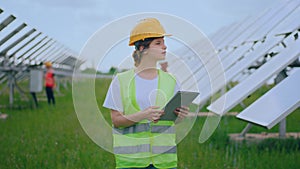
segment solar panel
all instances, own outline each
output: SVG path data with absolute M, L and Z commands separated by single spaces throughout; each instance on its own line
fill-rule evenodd
M 219 44 L 223 42 L 222 41 L 221 39 L 225 36 L 227 36 L 228 30 L 233 24 L 236 24 L 237 23 L 234 23 L 230 25 L 224 26 L 217 30 L 216 32 L 209 36 L 209 38 L 214 45 L 214 46 L 218 48 Z
M 250 50 L 249 49 L 254 45 L 251 43 L 247 43 L 242 45 L 237 48 L 227 56 L 223 58 L 222 59 L 222 63 L 225 70 L 226 70 L 230 67 L 236 62 L 246 53 L 248 53 L 246 52 Z
M 8 16 L 5 20 L 0 23 L 0 32 L 2 30 L 13 21 L 17 18 L 16 17 L 12 15 Z
M 249 27 L 239 36 L 231 41 L 228 45 L 233 46 L 237 46 L 243 43 L 244 42 L 256 32 L 254 31 L 257 31 L 261 25 L 266 24 L 268 24 L 268 21 L 273 17 L 275 13 L 281 10 L 286 4 L 283 4 L 277 8 L 273 10 L 270 9 L 262 15 L 257 18 L 253 24 L 249 25 Z
M 232 42 L 241 36 L 243 36 L 246 31 L 248 31 L 249 27 L 250 27 L 261 17 L 250 17 L 252 18 L 247 18 L 247 19 L 238 24 L 238 26 L 234 31 L 229 34 L 227 38 L 222 40 L 223 42 L 221 46 L 218 48 L 224 48 L 228 46 L 236 46 L 241 44 L 233 44 Z
M 214 93 L 218 91 L 225 86 L 228 81 L 227 77 L 225 82 L 224 76 L 224 72 L 225 71 L 231 67 L 234 62 L 238 61 L 243 55 L 252 45 L 250 44 L 245 44 L 237 50 L 234 50 L 229 57 L 225 58 L 222 62 L 223 68 L 222 67 L 223 71 L 219 69 L 221 68 L 217 66 L 216 65 L 216 61 L 210 61 L 205 64 L 205 67 L 201 67 L 200 72 L 199 70 L 196 74 L 195 72 L 195 77 L 198 82 L 199 86 L 198 87 L 201 93 L 201 99 L 206 100 Z M 194 87 L 193 84 L 189 83 L 188 89 Z M 212 85 L 213 82 L 214 86 L 211 90 Z
M 69 49 L 63 45 L 57 43 L 53 40 L 47 36 L 40 37 L 41 32 L 35 33 L 37 32 L 35 28 L 28 28 L 27 24 L 23 23 L 13 22 L 16 18 L 15 16 L 11 15 L 6 16 L 1 14 L 0 29 L 1 33 L 0 42 L 0 82 L 3 83 L 7 82 L 7 85 L 2 89 L 0 95 L 7 87 L 10 90 L 9 95 L 9 103 L 11 107 L 14 100 L 14 88 L 18 89 L 19 93 L 23 95 L 24 94 L 17 85 L 18 81 L 24 79 L 24 78 L 28 79 L 30 77 L 28 71 L 33 69 L 37 67 L 41 67 L 43 61 L 48 61 L 52 62 L 55 68 L 59 67 L 61 72 L 65 71 L 69 73 L 62 73 L 62 75 L 73 76 L 70 72 L 74 69 L 75 63 L 77 60 L 75 54 Z M 0 8 L 0 13 L 4 12 Z M 79 61 L 81 64 L 85 61 Z
M 254 50 L 251 51 L 246 54 L 245 55 L 244 57 L 232 66 L 225 72 L 225 76 L 227 80 L 228 81 L 232 81 L 234 77 L 235 77 L 239 74 L 244 70 L 251 66 L 256 61 L 260 58 L 261 58 L 268 54 L 271 49 L 278 45 L 282 40 L 283 42 L 283 37 L 280 37 L 268 36 L 264 42 L 255 46 L 254 45 Z
M 26 28 L 26 24 L 24 23 L 19 26 L 9 34 L 2 39 L 1 38 L 0 45 L 1 46 L 3 44 L 17 33 L 21 31 L 25 26 Z
M 278 24 L 278 20 L 280 20 L 284 18 L 294 9 L 298 6 L 300 2 L 299 0 L 295 1 L 292 0 L 287 2 L 285 1 L 280 2 L 280 4 L 271 9 L 262 16 L 252 25 L 237 39 L 232 42 L 233 45 L 236 46 L 246 41 L 254 41 L 264 38 L 262 37 L 268 33 L 274 26 Z M 260 34 L 257 33 L 261 31 L 266 31 L 266 33 Z
M 289 33 L 295 31 L 295 30 L 300 28 L 300 23 L 298 22 L 296 22 L 300 15 L 300 7 L 299 7 L 290 15 L 279 25 L 268 34 L 272 34 L 274 35 L 278 34 L 282 34 Z
M 223 72 L 219 72 L 221 77 L 212 77 L 207 75 L 207 71 L 209 71 L 210 75 L 216 75 L 214 64 L 209 64 L 213 62 L 209 62 L 204 63 L 206 67 L 202 66 L 197 68 L 195 72 L 195 75 L 199 85 L 198 88 L 199 88 L 203 98 L 201 99 L 207 99 L 215 93 L 226 86 L 226 84 L 236 76 L 242 71 L 246 69 L 257 60 L 265 55 L 272 48 L 281 41 L 283 37 L 273 38 L 267 37 L 267 39 L 260 39 L 265 41 L 261 48 L 256 42 L 256 46 L 252 46 L 255 44 L 247 43 L 243 45 L 239 46 L 235 49 L 229 50 L 221 50 L 220 57 L 225 70 L 226 78 L 226 82 L 222 76 Z M 254 22 L 255 26 L 253 26 L 252 30 L 255 34 L 255 30 L 260 30 L 261 25 L 266 24 L 265 22 L 271 20 L 269 19 L 277 18 L 281 20 L 291 13 L 296 8 L 295 5 L 299 5 L 299 1 L 295 2 L 289 1 L 288 3 L 284 2 L 280 4 L 275 6 L 272 10 L 267 11 L 257 18 L 250 19 L 242 24 L 240 24 L 244 26 L 249 23 Z M 249 29 L 246 29 L 242 36 L 237 37 L 241 39 L 247 37 L 251 37 L 251 34 L 249 34 Z M 272 29 L 277 26 L 280 22 L 274 23 L 274 22 L 269 25 L 268 30 Z M 250 52 L 251 48 L 258 46 L 254 51 Z M 217 84 L 211 90 L 211 83 Z M 193 87 L 194 84 L 189 84 L 191 85 L 187 87 Z M 283 27 L 288 27 L 288 25 L 284 25 Z M 231 28 L 235 26 L 236 25 L 232 25 Z M 244 40 L 239 42 L 244 42 L 245 38 Z M 249 53 L 253 53 L 250 56 Z M 244 78 L 248 76 L 243 76 Z
M 219 36 L 215 38 L 218 38 L 214 40 L 213 43 L 217 49 L 221 49 L 225 47 L 228 43 L 227 39 L 231 37 L 237 33 L 234 31 L 240 28 L 242 24 L 240 23 L 234 23 L 228 26 L 224 27 L 222 31 L 219 31 L 222 33 L 217 35 Z
M 257 31 L 260 30 L 264 30 L 264 31 L 268 30 L 267 32 L 277 26 L 277 24 L 281 22 L 285 17 L 294 11 L 297 6 L 298 4 L 299 6 L 300 1 L 290 1 L 287 3 L 285 2 L 275 6 L 272 10 L 269 10 L 264 13 L 260 17 L 256 18 L 249 19 L 248 22 L 243 22 L 242 26 L 248 25 L 249 27 L 249 23 L 253 22 L 254 19 L 254 27 L 246 30 L 248 32 L 242 32 L 238 34 L 240 39 L 248 37 L 250 34 L 247 35 L 247 33 L 252 32 L 257 35 Z M 226 51 L 224 54 L 224 50 L 220 53 L 220 57 L 225 70 L 230 69 L 232 65 L 236 64 L 236 63 L 242 56 L 248 52 L 253 44 L 249 43 L 246 43 L 246 44 L 239 46 L 235 49 L 231 51 Z M 203 85 L 206 82 L 208 82 L 208 80 L 205 76 L 205 72 L 203 67 L 198 70 L 201 70 L 195 73 L 195 75 L 200 82 L 199 83 Z M 214 70 L 209 69 L 211 68 L 208 61 L 208 65 L 207 67 L 210 72 L 210 74 L 215 74 Z M 254 41 L 260 38 L 262 40 L 263 35 L 258 38 L 252 37 L 253 41 Z M 231 34 L 235 35 L 237 33 L 235 32 Z M 233 39 L 227 42 L 230 44 L 230 43 Z M 267 30 L 265 25 L 267 25 L 268 29 Z M 289 25 L 285 25 L 286 28 Z M 260 28 L 264 26 L 264 29 Z M 245 33 L 241 35 L 240 36 L 241 33 Z M 267 34 L 262 34 L 265 36 Z M 250 28 L 252 25 L 250 24 Z M 253 36 L 252 34 L 250 37 Z M 269 23 L 264 23 L 267 22 Z M 235 26 L 230 26 L 233 27 Z M 230 36 L 233 37 L 235 36 Z M 224 39 L 223 42 L 225 41 Z
M 300 40 L 296 40 L 290 44 L 285 48 L 278 54 L 274 56 L 267 62 L 258 69 L 246 79 L 230 90 L 225 94 L 208 106 L 207 108 L 211 111 L 217 114 L 222 115 L 229 111 L 233 107 L 238 104 L 250 94 L 262 85 L 270 78 L 274 75 L 278 73 L 299 57 L 300 51 L 299 44 L 300 46 Z
M 244 120 L 266 127 L 270 129 L 283 119 L 300 106 L 300 95 L 294 92 L 299 91 L 300 81 L 300 70 L 297 71 L 290 75 L 253 103 L 239 114 L 235 117 Z
M 290 3 L 281 10 L 275 13 L 274 17 L 269 18 L 268 22 L 264 24 L 260 25 L 259 29 L 256 30 L 252 36 L 247 39 L 247 41 L 254 41 L 258 39 L 260 39 L 267 35 L 268 33 L 282 22 L 298 8 L 300 4 L 300 1 L 296 0 L 298 1 L 290 1 Z
M 223 67 L 226 71 L 228 69 L 238 61 L 245 53 L 249 51 L 253 44 L 249 43 L 246 43 L 246 44 L 239 46 L 235 49 L 230 51 L 224 50 L 219 54 L 222 61 Z M 282 19 L 283 16 L 286 16 L 286 13 L 291 13 L 291 11 L 287 10 L 279 11 L 280 15 L 277 14 L 279 13 L 275 11 L 287 8 L 291 10 L 291 5 L 293 9 L 296 7 L 292 6 L 296 4 L 292 3 L 289 3 L 288 5 L 284 3 L 280 5 L 279 5 L 274 9 L 276 10 L 269 11 L 263 16 L 261 16 L 255 24 L 256 24 L 255 28 L 252 29 L 255 33 L 254 29 L 257 29 L 256 30 L 260 28 L 259 23 L 262 22 L 261 24 L 266 21 L 267 21 L 271 18 L 278 18 Z M 204 63 L 206 67 L 205 68 L 202 66 L 197 68 L 195 72 L 195 74 L 197 81 L 200 81 L 199 84 L 206 85 L 209 80 L 210 79 L 207 79 L 205 75 L 208 70 L 211 74 L 216 74 L 214 64 L 210 64 L 208 63 L 213 63 L 208 61 Z M 275 23 L 271 24 L 270 24 L 272 28 L 274 27 Z M 230 26 L 235 28 L 235 25 Z M 245 23 L 250 24 L 246 22 L 243 24 L 246 25 Z M 273 17 L 273 16 L 277 16 L 278 17 Z M 238 37 L 241 38 L 241 37 L 242 36 Z M 223 72 L 218 72 L 221 73 Z
M 197 66 L 199 67 L 194 67 L 196 68 L 192 70 L 194 70 L 193 73 L 194 71 L 194 76 L 198 82 L 199 81 L 207 74 L 207 71 L 212 70 L 215 66 L 216 68 L 216 63 L 215 59 L 212 58 L 212 59 L 207 62 L 202 64 L 202 65 Z
M 25 34 L 21 37 L 19 38 L 4 49 L 0 52 L 2 54 L 6 55 L 9 50 L 10 50 L 26 38 L 36 31 L 35 29 L 32 29 L 30 30 Z
M 20 51 L 27 46 L 39 36 L 41 35 L 41 31 L 40 33 L 38 33 L 33 37 L 25 43 L 11 54 L 11 56 L 14 56 Z M 17 57 L 16 59 L 18 59 Z
M 22 55 L 17 56 L 17 59 L 22 59 L 23 61 L 29 58 L 25 56 L 26 54 L 33 50 L 34 50 L 35 46 L 36 47 L 41 43 L 47 38 L 47 37 L 48 36 L 44 37 L 37 42 L 28 49 L 21 54 Z
M 26 60 L 30 62 L 36 59 L 36 55 L 35 55 L 38 51 L 42 49 L 44 45 L 45 46 L 48 42 L 49 44 L 49 42 L 51 39 L 50 40 L 48 39 L 49 40 L 41 45 L 36 49 L 33 47 L 37 47 L 37 44 L 32 47 L 34 48 L 31 48 L 28 50 L 32 52 L 27 56 L 22 59 L 25 60 L 26 62 Z M 27 51 L 26 52 L 27 54 Z

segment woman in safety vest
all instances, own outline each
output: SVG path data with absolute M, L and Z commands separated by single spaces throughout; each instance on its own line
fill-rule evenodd
M 107 108 L 111 109 L 111 114 L 113 126 L 113 143 L 116 162 L 116 168 L 144 168 L 148 169 L 165 168 L 177 168 L 177 154 L 175 138 L 175 126 L 174 121 L 160 120 L 160 117 L 165 113 L 161 109 L 166 103 L 179 89 L 179 85 L 174 77 L 168 73 L 156 68 L 158 61 L 165 59 L 166 51 L 167 48 L 164 42 L 164 36 L 169 36 L 156 18 L 147 18 L 140 21 L 132 30 L 130 36 L 129 46 L 134 46 L 133 58 L 135 63 L 136 68 L 117 74 L 110 86 L 103 106 Z M 178 117 L 183 118 L 188 114 L 188 107 L 180 107 L 174 112 Z

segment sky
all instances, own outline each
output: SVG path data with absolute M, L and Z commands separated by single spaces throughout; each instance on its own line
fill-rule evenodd
M 15 15 L 18 19 L 22 21 L 55 39 L 71 49 L 76 53 L 80 53 L 91 36 L 98 30 L 109 23 L 122 17 L 138 13 L 149 12 L 160 12 L 180 17 L 191 23 L 208 36 L 211 35 L 223 27 L 242 20 L 249 16 L 254 16 L 275 4 L 281 0 L 189 0 L 185 1 L 181 0 L 153 0 L 149 1 L 127 0 L 0 0 L 0 6 L 5 11 L 3 12 Z M 115 65 L 112 61 L 105 66 L 108 67 Z

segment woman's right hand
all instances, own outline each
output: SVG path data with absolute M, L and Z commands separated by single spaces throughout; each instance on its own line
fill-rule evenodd
M 142 111 L 143 115 L 144 113 L 144 118 L 156 123 L 164 113 L 164 111 L 159 109 L 161 107 L 157 106 L 151 106 L 147 108 Z
M 112 124 L 113 122 L 114 127 L 118 128 L 119 127 L 126 127 L 131 126 L 145 119 L 149 119 L 148 120 L 153 122 L 156 123 L 164 113 L 164 111 L 159 109 L 159 107 L 157 106 L 151 106 L 137 113 L 126 115 L 125 116 L 123 112 L 121 112 L 112 109 L 111 112 Z

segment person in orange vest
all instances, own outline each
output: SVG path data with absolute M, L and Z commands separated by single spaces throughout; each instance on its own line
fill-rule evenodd
M 116 168 L 123 169 L 155 169 L 159 168 L 170 169 L 175 169 L 177 166 L 177 146 L 175 140 L 176 136 L 175 129 L 175 122 L 171 120 L 164 120 L 160 119 L 164 112 L 161 108 L 181 87 L 174 76 L 157 68 L 157 62 L 165 59 L 167 46 L 165 44 L 164 37 L 169 35 L 165 33 L 164 29 L 158 20 L 154 18 L 144 18 L 133 29 L 130 35 L 129 46 L 134 46 L 133 58 L 135 64 L 135 68 L 118 74 L 112 81 L 106 96 L 103 106 L 111 110 L 111 115 L 113 127 L 113 151 L 115 155 L 116 164 Z M 180 107 L 174 112 L 180 118 L 186 117 L 189 111 L 187 107 Z
M 55 88 L 55 84 L 54 71 L 52 67 L 52 63 L 50 62 L 45 62 L 45 65 L 47 70 L 45 76 L 45 87 L 48 103 L 50 106 L 51 102 L 54 106 L 55 104 L 55 99 L 54 95 L 53 88 Z

